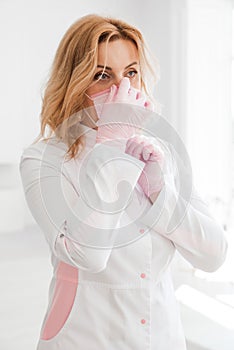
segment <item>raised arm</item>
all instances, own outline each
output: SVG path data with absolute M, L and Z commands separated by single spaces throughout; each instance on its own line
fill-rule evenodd
M 176 152 L 172 153 L 168 145 L 161 142 L 162 149 L 157 149 L 156 139 L 143 136 L 130 138 L 126 147 L 126 152 L 134 157 L 145 161 L 144 171 L 141 175 L 138 181 L 147 197 L 152 201 L 152 207 L 140 217 L 140 221 L 154 230 L 156 234 L 162 235 L 173 242 L 173 243 L 182 256 L 190 262 L 193 266 L 206 271 L 214 271 L 222 264 L 225 258 L 227 249 L 227 243 L 224 231 L 211 215 L 205 202 L 198 196 L 193 187 L 191 170 L 189 166 L 185 167 L 179 157 L 176 158 Z

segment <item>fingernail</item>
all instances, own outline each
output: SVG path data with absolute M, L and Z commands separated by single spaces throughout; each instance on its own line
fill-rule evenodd
M 144 105 L 146 108 L 150 105 L 150 102 L 148 101 L 146 101 Z

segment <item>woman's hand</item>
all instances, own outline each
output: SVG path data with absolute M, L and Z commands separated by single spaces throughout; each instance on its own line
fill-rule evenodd
M 121 80 L 121 82 L 118 88 L 116 85 L 112 85 L 110 89 L 109 95 L 108 95 L 106 100 L 105 103 L 125 103 L 134 104 L 138 106 L 143 107 L 147 109 L 154 110 L 153 104 L 148 100 L 145 94 L 141 91 L 132 87 L 131 87 L 129 78 L 125 77 Z
M 153 110 L 153 106 L 147 99 L 143 92 L 140 91 L 131 87 L 129 79 L 125 77 L 122 80 L 119 87 L 112 85 L 103 105 L 95 108 L 99 110 L 99 119 L 96 123 L 98 127 L 96 139 L 97 144 L 110 140 L 123 139 L 127 140 L 138 132 L 135 131 L 140 127 L 142 122 L 144 122 L 145 116 L 140 117 L 137 112 L 134 115 L 134 109 L 128 105 L 135 105 L 147 109 Z M 102 121 L 106 124 L 101 125 Z
M 162 170 L 164 161 L 164 154 L 162 149 L 157 145 L 156 145 L 152 139 L 142 135 L 131 137 L 127 142 L 125 152 L 142 161 L 145 162 L 145 166 L 138 180 L 138 182 L 147 197 L 153 198 L 155 200 L 164 185 L 164 181 L 163 174 Z

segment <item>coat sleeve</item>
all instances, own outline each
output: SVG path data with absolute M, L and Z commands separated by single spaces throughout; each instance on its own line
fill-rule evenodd
M 221 266 L 225 259 L 227 251 L 227 242 L 224 231 L 221 226 L 214 218 L 210 212 L 207 204 L 199 195 L 196 191 L 192 183 L 188 185 L 189 181 L 186 183 L 186 176 L 190 176 L 185 172 L 180 186 L 186 186 L 183 195 L 176 185 L 175 176 L 175 165 L 177 161 L 171 154 L 168 160 L 171 164 L 170 168 L 173 175 L 165 174 L 165 185 L 156 200 L 141 221 L 152 228 L 156 234 L 160 234 L 172 241 L 176 248 L 184 258 L 196 268 L 209 272 L 215 271 Z
M 87 271 L 95 273 L 105 269 L 118 231 L 118 224 L 122 214 L 124 206 L 128 200 L 136 184 L 144 165 L 140 160 L 128 161 L 130 156 L 123 154 L 119 155 L 118 150 L 110 146 L 100 145 L 91 154 L 81 167 L 77 181 L 80 189 L 79 194 L 75 185 L 54 161 L 39 157 L 34 152 L 22 154 L 20 162 L 20 172 L 26 200 L 29 208 L 35 220 L 45 235 L 53 254 L 60 260 Z M 114 189 L 118 185 L 117 191 Z

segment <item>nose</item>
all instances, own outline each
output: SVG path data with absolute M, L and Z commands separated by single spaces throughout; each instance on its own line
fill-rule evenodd
M 129 79 L 128 78 L 123 76 L 120 76 L 115 78 L 115 83 L 114 83 L 118 88 L 119 86 L 123 80 L 124 78 L 124 80 L 128 80 L 129 82 Z
M 122 80 L 122 77 L 117 77 L 115 80 L 114 84 L 115 84 L 118 88 Z

